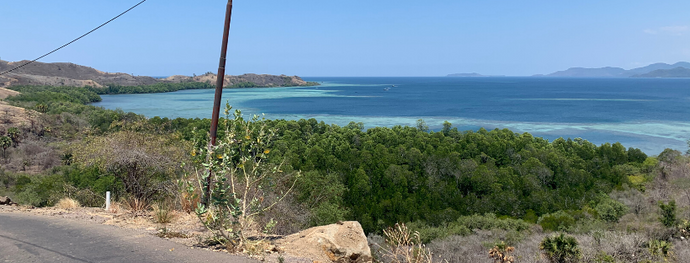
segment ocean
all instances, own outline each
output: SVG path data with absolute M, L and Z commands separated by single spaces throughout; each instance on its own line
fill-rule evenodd
M 365 123 L 365 127 L 404 125 L 415 126 L 418 119 L 423 119 L 431 129 L 439 130 L 445 120 L 461 130 L 507 128 L 519 133 L 526 132 L 552 140 L 558 138 L 583 138 L 596 144 L 620 142 L 625 146 L 639 148 L 649 155 L 655 155 L 667 148 L 687 151 L 686 141 L 690 138 L 690 79 L 654 79 L 626 78 L 604 79 L 511 77 L 456 78 L 448 77 L 311 77 L 304 80 L 323 83 L 315 87 L 261 88 L 223 90 L 223 102 L 228 102 L 236 109 L 242 110 L 245 115 L 261 114 L 270 119 L 290 119 L 313 118 L 329 124 L 345 125 L 352 121 Z M 112 95 L 103 95 L 103 101 L 93 105 L 111 109 L 119 109 L 149 116 L 198 118 L 210 118 L 214 90 L 185 90 L 168 93 Z

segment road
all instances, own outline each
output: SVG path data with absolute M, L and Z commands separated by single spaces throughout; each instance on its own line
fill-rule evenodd
M 17 213 L 0 213 L 0 262 L 110 262 L 221 262 L 244 263 L 257 263 L 257 261 L 225 253 L 189 248 L 184 245 L 132 230 L 111 226 L 52 217 L 48 217 Z

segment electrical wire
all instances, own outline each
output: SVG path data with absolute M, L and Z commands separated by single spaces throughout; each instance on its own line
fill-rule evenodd
M 41 59 L 73 43 L 90 34 L 120 17 L 125 14 L 147 1 L 148 0 L 142 0 L 142 1 L 131 7 L 125 11 L 116 16 L 88 32 L 69 42 L 43 55 L 31 61 L 29 61 L 23 64 L 9 70 L 0 73 L 0 76 L 4 75 L 28 65 Z

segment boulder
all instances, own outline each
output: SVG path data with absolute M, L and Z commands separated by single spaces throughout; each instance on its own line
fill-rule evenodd
M 0 205 L 10 205 L 14 204 L 11 200 L 10 198 L 5 196 L 5 197 L 0 196 Z
M 329 225 L 311 228 L 282 238 L 275 241 L 276 246 L 289 255 L 309 259 L 313 262 L 362 263 L 372 262 L 371 250 L 369 249 L 367 238 L 359 222 L 353 221 L 347 221 Z

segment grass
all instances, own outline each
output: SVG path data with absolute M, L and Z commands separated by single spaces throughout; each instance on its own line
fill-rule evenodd
M 159 203 L 161 204 L 157 204 L 153 205 L 154 218 L 154 222 L 164 224 L 171 223 L 172 221 L 175 217 L 174 211 L 171 210 L 169 205 L 164 202 Z

